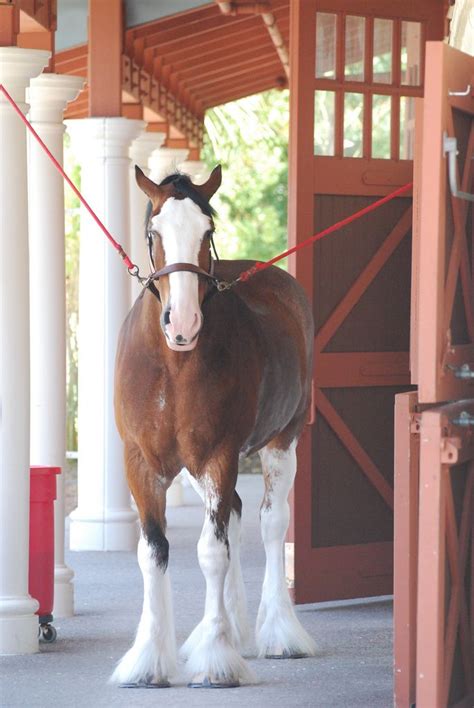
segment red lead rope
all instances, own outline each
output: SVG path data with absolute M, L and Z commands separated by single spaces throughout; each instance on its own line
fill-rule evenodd
M 294 252 L 306 247 L 327 235 L 340 229 L 359 218 L 373 211 L 385 203 L 411 189 L 414 183 L 408 183 L 375 202 L 327 228 L 266 262 L 259 262 L 247 270 L 241 273 L 237 280 L 230 284 L 223 283 L 219 289 L 223 290 L 240 281 L 244 282 L 257 273 L 265 269 Z M 122 247 L 114 238 L 73 183 L 46 145 L 34 129 L 18 106 L 2 84 L 0 84 L 0 90 L 48 156 L 52 162 L 108 239 L 123 260 L 131 275 L 138 277 L 140 281 L 145 280 L 140 278 L 138 268 L 130 259 Z
M 327 235 L 342 228 L 352 222 L 373 211 L 385 203 L 411 189 L 414 183 L 408 183 L 375 202 L 312 236 L 293 247 L 266 262 L 259 262 L 247 270 L 241 273 L 238 279 L 240 281 L 246 281 L 257 272 L 264 270 L 285 257 L 306 247 Z
M 65 172 L 60 164 L 37 133 L 13 99 L 2 84 L 0 84 L 0 90 L 16 112 L 31 133 L 43 149 L 56 168 L 76 195 L 108 239 L 116 251 L 119 253 L 128 269 L 135 269 L 138 273 L 138 268 L 132 262 L 120 244 L 114 239 L 112 235 L 102 222 Z

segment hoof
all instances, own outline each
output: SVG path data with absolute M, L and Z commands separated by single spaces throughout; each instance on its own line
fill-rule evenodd
M 189 688 L 197 688 L 218 689 L 235 688 L 240 686 L 239 681 L 234 679 L 224 680 L 214 679 L 208 676 L 200 675 L 195 677 L 188 685 Z
M 286 650 L 279 654 L 266 654 L 265 657 L 267 659 L 277 660 L 284 659 L 297 659 L 308 658 L 309 655 L 305 653 L 292 653 Z
M 156 683 L 139 682 L 135 683 L 123 683 L 119 684 L 119 688 L 140 689 L 155 689 L 170 688 L 171 684 L 167 681 L 162 681 L 164 682 Z

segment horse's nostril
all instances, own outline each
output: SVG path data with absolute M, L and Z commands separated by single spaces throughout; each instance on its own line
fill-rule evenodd
M 175 340 L 177 343 L 181 343 L 186 342 L 186 340 L 181 334 L 177 334 L 179 335 L 176 335 Z
M 170 323 L 170 309 L 166 309 L 164 313 L 164 323 L 165 325 L 169 325 Z

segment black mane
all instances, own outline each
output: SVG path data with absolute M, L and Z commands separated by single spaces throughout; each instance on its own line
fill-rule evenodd
M 163 179 L 159 186 L 162 186 L 172 184 L 176 191 L 184 197 L 189 197 L 193 202 L 197 204 L 203 213 L 211 218 L 215 216 L 216 212 L 206 199 L 195 189 L 191 180 L 187 175 L 179 173 L 174 173 Z

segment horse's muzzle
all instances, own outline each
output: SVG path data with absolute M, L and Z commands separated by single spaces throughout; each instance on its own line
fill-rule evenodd
M 194 313 L 192 317 L 181 317 L 175 313 L 174 314 L 168 306 L 164 311 L 161 320 L 161 325 L 168 347 L 174 351 L 189 351 L 195 348 L 203 323 L 203 317 L 201 312 Z

